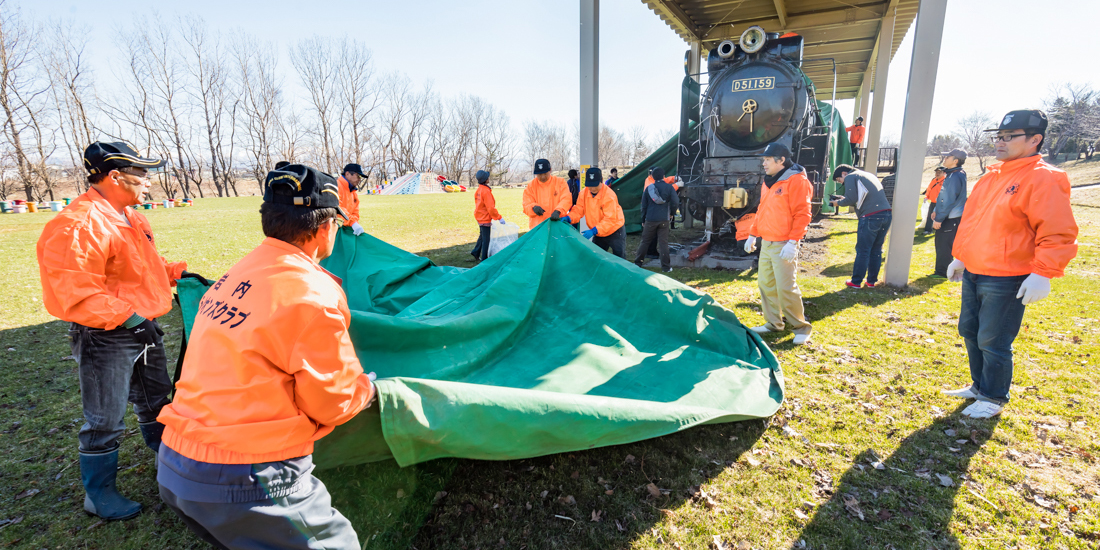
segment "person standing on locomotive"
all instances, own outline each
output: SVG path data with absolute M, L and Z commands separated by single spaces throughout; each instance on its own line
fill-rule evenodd
M 849 135 L 850 146 L 853 165 L 859 165 L 859 150 L 861 147 L 865 136 L 866 128 L 864 125 L 864 118 L 861 116 L 856 118 L 855 124 L 846 128 Z
M 798 247 L 812 218 L 811 207 L 813 188 L 803 167 L 794 163 L 790 149 L 785 144 L 771 143 L 764 150 L 762 164 L 766 175 L 761 189 L 758 210 L 744 247 L 747 254 L 755 250 L 758 236 L 762 241 L 759 262 L 758 281 L 765 324 L 751 329 L 760 334 L 785 330 L 788 323 L 795 334 L 794 343 L 801 346 L 809 341 L 812 330 L 810 323 L 805 319 L 801 293 L 796 280 Z

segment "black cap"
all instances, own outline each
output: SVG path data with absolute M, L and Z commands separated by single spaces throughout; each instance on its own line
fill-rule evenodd
M 139 167 L 149 169 L 162 167 L 166 164 L 164 160 L 141 157 L 134 148 L 123 142 L 95 142 L 88 146 L 84 153 L 84 164 L 89 173 L 93 175 L 108 172 L 116 169 L 128 167 Z
M 282 160 L 275 163 L 274 168 L 276 170 L 278 170 L 290 165 L 289 161 Z
M 946 167 L 942 165 L 939 165 L 935 167 L 934 171 L 937 172 L 941 172 L 946 171 Z
M 650 174 L 654 179 L 655 181 L 659 180 L 663 180 L 665 176 L 665 170 L 659 166 L 655 166 L 650 169 Z
M 992 128 L 984 131 L 993 132 L 1004 130 L 1024 130 L 1045 135 L 1048 123 L 1047 115 L 1042 110 L 1016 110 L 1008 113 L 1003 117 L 998 128 Z
M 761 156 L 773 157 L 774 158 L 783 157 L 788 159 L 792 159 L 791 150 L 787 146 L 781 143 L 769 143 L 767 146 Z
M 363 174 L 361 166 L 358 164 L 347 164 L 343 169 L 342 174 L 350 172 L 358 175 L 363 178 L 368 177 L 364 174 Z
M 596 187 L 600 186 L 603 180 L 602 175 L 602 171 L 596 167 L 591 167 L 586 170 L 585 177 L 585 187 Z
M 280 169 L 270 171 L 265 179 L 263 201 L 278 204 L 286 204 L 304 208 L 336 208 L 339 214 L 347 221 L 348 216 L 340 206 L 339 190 L 336 178 L 314 168 L 299 164 L 291 164 Z
M 551 170 L 551 166 L 549 161 L 545 159 L 539 159 L 535 161 L 533 173 L 537 175 L 550 172 Z

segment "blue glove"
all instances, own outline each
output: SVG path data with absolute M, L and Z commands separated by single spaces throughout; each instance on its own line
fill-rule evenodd
M 582 234 L 586 239 L 592 239 L 597 233 L 597 229 L 595 228 L 590 228 L 590 229 L 583 231 Z
M 562 221 L 566 224 L 572 224 L 571 218 L 567 215 L 561 218 L 561 222 Z

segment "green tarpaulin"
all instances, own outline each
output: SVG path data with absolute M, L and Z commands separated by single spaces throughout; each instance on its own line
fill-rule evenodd
M 351 335 L 363 368 L 377 372 L 378 403 L 317 443 L 314 459 L 320 469 L 394 458 L 402 467 L 436 458 L 516 459 L 631 442 L 673 433 L 696 425 L 771 416 L 783 400 L 783 377 L 775 357 L 762 341 L 708 295 L 600 251 L 567 225 L 547 221 L 473 269 L 442 267 L 371 237 L 341 230 L 335 252 L 322 265 L 343 279 L 352 315 Z M 180 301 L 188 328 L 205 287 L 191 279 L 179 285 Z
M 833 213 L 834 209 L 828 200 L 829 195 L 836 193 L 836 185 L 831 177 L 833 169 L 841 164 L 852 164 L 851 148 L 845 124 L 840 114 L 834 111 L 830 103 L 819 101 L 817 103 L 822 115 L 821 125 L 828 125 L 830 117 L 833 125 L 830 140 L 830 147 L 827 166 L 824 171 L 825 183 L 823 202 L 821 209 L 822 213 Z
M 667 175 L 676 175 L 677 165 L 677 153 L 679 132 L 610 186 L 616 193 L 618 201 L 624 212 L 626 233 L 633 233 L 640 232 L 642 228 L 640 207 L 642 194 L 644 187 L 644 182 L 649 175 L 649 170 L 654 166 L 659 166 L 664 169 Z M 692 136 L 697 135 L 697 131 L 693 131 Z

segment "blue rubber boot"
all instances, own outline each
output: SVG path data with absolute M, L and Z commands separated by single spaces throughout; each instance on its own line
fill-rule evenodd
M 159 453 L 162 436 L 165 426 L 161 423 L 156 421 L 145 423 L 139 423 L 139 427 L 145 443 L 155 454 Z
M 118 450 L 109 453 L 97 454 L 80 454 L 81 479 L 85 489 L 84 509 L 88 513 L 107 520 L 123 520 L 132 518 L 138 515 L 142 508 L 142 504 L 129 500 L 117 492 L 116 485 Z

